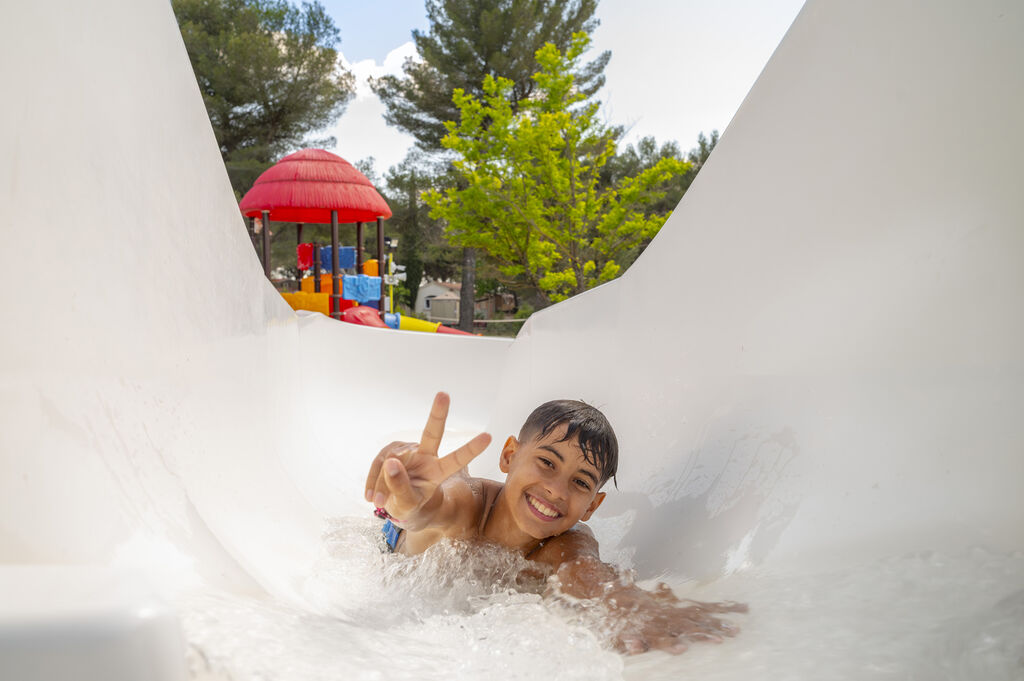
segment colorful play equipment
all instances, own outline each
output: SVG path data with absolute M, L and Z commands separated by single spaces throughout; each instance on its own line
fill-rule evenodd
M 355 267 L 357 273 L 363 266 L 363 223 L 376 220 L 377 229 L 377 259 L 384 258 L 384 241 L 382 220 L 391 216 L 391 210 L 369 180 L 353 166 L 341 157 L 321 149 L 305 149 L 289 155 L 262 173 L 240 203 L 241 212 L 249 218 L 250 230 L 255 231 L 254 221 L 258 216 L 261 220 L 263 273 L 269 278 L 271 269 L 269 227 L 271 221 L 297 223 L 297 248 L 302 246 L 302 228 L 305 223 L 332 225 L 331 247 L 327 257 L 333 283 L 328 308 L 330 317 L 340 320 L 343 306 L 341 259 L 344 255 L 339 246 L 339 222 L 356 224 Z M 350 292 L 358 293 L 356 300 L 366 295 L 375 285 L 360 279 L 349 285 Z M 379 280 L 376 284 L 378 307 L 384 309 L 384 297 Z M 323 250 L 313 243 L 310 250 L 310 265 L 314 251 L 323 257 Z M 319 293 L 319 262 L 315 270 L 315 293 Z
M 431 322 L 395 313 L 385 313 L 383 321 L 375 309 L 365 306 L 356 306 L 345 310 L 342 314 L 342 321 L 356 324 L 381 328 L 387 328 L 403 330 L 458 335 L 475 335 L 467 332 L 445 326 L 438 322 Z
M 300 271 L 312 271 L 312 276 L 300 278 L 298 291 L 280 293 L 293 309 L 320 312 L 333 318 L 360 324 L 419 331 L 466 334 L 439 324 L 395 314 L 393 308 L 393 284 L 404 276 L 385 250 L 382 220 L 391 216 L 391 210 L 369 180 L 345 159 L 321 149 L 306 149 L 287 156 L 260 175 L 240 203 L 240 208 L 249 221 L 251 231 L 255 230 L 254 219 L 261 218 L 263 264 L 265 275 L 269 278 L 271 269 L 269 227 L 271 221 L 297 223 L 296 261 Z M 302 227 L 306 224 L 332 224 L 331 246 L 302 242 Z M 363 260 L 363 222 L 375 221 L 377 226 L 377 258 Z M 356 224 L 356 246 L 340 246 L 338 226 L 340 222 Z M 321 290 L 321 269 L 330 269 L 332 285 L 330 294 Z M 381 261 L 387 264 L 385 276 L 381 276 Z M 376 315 L 377 325 L 367 321 Z M 384 283 L 391 291 L 385 296 Z

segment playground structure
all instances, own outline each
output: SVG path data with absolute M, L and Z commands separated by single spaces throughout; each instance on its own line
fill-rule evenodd
M 41 233 L 60 239 L 63 279 L 40 281 L 30 297 L 13 285 L 0 291 L 0 562 L 0 676 L 23 679 L 182 679 L 184 673 L 174 596 L 200 587 L 230 598 L 259 598 L 314 617 L 323 605 L 301 587 L 323 554 L 324 517 L 365 517 L 362 481 L 367 456 L 391 440 L 410 440 L 437 388 L 451 392 L 453 407 L 445 449 L 474 432 L 513 433 L 534 405 L 551 397 L 579 397 L 601 406 L 616 427 L 623 453 L 617 484 L 593 524 L 607 556 L 626 556 L 642 576 L 673 575 L 728 587 L 745 578 L 752 613 L 741 637 L 711 651 L 627 662 L 621 675 L 677 680 L 699 660 L 713 660 L 702 678 L 748 679 L 809 658 L 810 671 L 790 678 L 830 678 L 813 654 L 829 649 L 857 670 L 844 678 L 927 678 L 940 653 L 964 650 L 956 669 L 973 669 L 972 636 L 1001 651 L 1004 674 L 962 677 L 1019 679 L 1020 572 L 1003 584 L 969 574 L 933 598 L 936 615 L 912 637 L 897 627 L 907 611 L 866 584 L 838 608 L 843 622 L 867 612 L 868 624 L 806 636 L 812 647 L 791 646 L 763 613 L 774 575 L 785 575 L 791 601 L 801 601 L 807 575 L 841 575 L 841 569 L 907 555 L 946 557 L 972 549 L 1003 557 L 1024 551 L 1024 438 L 1019 411 L 1024 401 L 1024 198 L 1017 179 L 1024 150 L 1023 7 L 1007 0 L 939 4 L 922 0 L 808 1 L 678 208 L 636 264 L 618 280 L 533 315 L 515 341 L 393 333 L 294 313 L 268 283 L 250 245 L 168 2 L 109 0 L 103 13 L 85 2 L 6 4 L 0 76 L 12 103 L 0 109 L 0 232 L 6 253 L 34 253 Z M 379 659 L 365 652 L 395 632 L 371 631 L 356 644 L 334 637 L 323 648 L 344 650 L 336 678 L 356 678 L 368 659 L 412 675 L 417 659 L 389 646 Z M 473 655 L 472 645 L 443 647 L 429 631 L 436 670 Z M 9 281 L 36 281 L 37 262 L 18 257 L 6 264 Z M 880 639 L 909 639 L 905 653 L 871 667 Z M 984 627 L 998 612 L 1018 613 L 1014 633 L 995 638 Z M 497 457 L 490 450 L 471 465 L 472 474 L 495 478 Z M 57 197 L 76 214 L 56 223 L 42 209 Z M 668 278 L 676 297 L 672 316 L 661 311 Z M 160 254 L 161 277 L 140 253 Z M 359 386 L 357 402 L 338 389 Z M 897 573 L 900 591 L 916 585 Z
M 349 275 L 341 276 L 341 294 L 336 302 L 341 313 L 337 318 L 348 323 L 410 331 L 464 335 L 474 334 L 445 326 L 439 322 L 432 322 L 394 312 L 392 291 L 383 296 L 381 282 L 390 282 L 389 287 L 405 275 L 393 272 L 383 277 L 378 276 L 379 259 L 364 261 L 362 278 Z M 315 274 L 300 279 L 300 290 L 296 292 L 281 292 L 282 296 L 295 311 L 302 310 L 316 312 L 331 316 L 330 305 L 331 298 L 325 293 L 321 292 L 320 269 L 331 264 L 332 247 L 322 248 L 316 243 L 306 243 L 297 245 L 297 262 L 300 271 L 311 270 Z M 356 249 L 352 247 L 341 247 L 338 260 L 339 269 L 347 269 L 356 265 Z M 388 306 L 382 309 L 376 300 L 379 296 L 381 303 L 388 300 Z M 361 293 L 368 287 L 373 293 Z M 389 270 L 392 256 L 388 255 Z
M 298 292 L 280 292 L 292 309 L 319 312 L 337 320 L 383 328 L 467 335 L 473 334 L 395 313 L 393 308 L 393 285 L 406 276 L 393 263 L 391 255 L 385 251 L 390 241 L 383 233 L 382 220 L 391 216 L 390 208 L 366 177 L 343 158 L 323 149 L 305 149 L 288 155 L 262 173 L 240 203 L 240 208 L 249 221 L 250 234 L 261 233 L 261 258 L 265 275 L 269 280 L 271 270 L 270 221 L 296 222 L 296 261 L 300 272 Z M 318 242 L 304 243 L 302 237 L 304 224 L 331 224 L 331 246 L 322 246 Z M 376 221 L 377 258 L 364 261 L 363 224 L 369 221 Z M 342 247 L 339 238 L 339 223 L 355 223 L 355 247 Z M 331 272 L 331 294 L 322 292 L 321 272 L 324 268 Z M 365 310 L 350 314 L 344 313 L 359 304 L 373 308 L 378 316 L 375 322 Z M 258 216 L 260 220 L 259 230 L 253 225 Z M 302 277 L 304 271 L 310 271 L 312 276 Z M 392 288 L 386 295 L 384 285 Z
M 384 313 L 384 293 L 377 273 L 369 275 L 363 263 L 363 223 L 376 221 L 377 263 L 385 260 L 385 245 L 382 220 L 391 216 L 391 210 L 369 180 L 353 166 L 341 157 L 321 149 L 305 149 L 286 156 L 261 174 L 238 205 L 249 221 L 250 232 L 254 232 L 254 221 L 258 215 L 261 219 L 262 247 L 261 254 L 265 276 L 269 279 L 271 268 L 270 241 L 270 221 L 296 222 L 297 246 L 301 251 L 303 224 L 331 224 L 331 244 L 328 256 L 332 285 L 329 301 L 329 316 L 339 320 L 344 307 L 343 300 L 367 303 L 376 297 L 377 309 Z M 356 234 L 351 263 L 343 263 L 339 239 L 339 223 L 354 223 Z M 349 293 L 342 293 L 342 270 L 346 265 L 356 269 L 355 277 L 349 280 Z M 320 262 L 311 261 L 310 265 L 315 271 L 315 292 L 320 293 Z M 321 255 L 319 245 L 314 243 L 310 248 L 316 256 Z M 365 291 L 376 289 L 376 296 L 368 296 Z

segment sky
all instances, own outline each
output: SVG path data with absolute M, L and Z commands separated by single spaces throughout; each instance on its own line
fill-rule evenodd
M 605 72 L 607 85 L 597 94 L 606 123 L 628 127 L 623 144 L 634 143 L 643 136 L 654 136 L 659 144 L 675 140 L 684 152 L 695 146 L 699 133 L 723 132 L 803 4 L 803 0 L 600 0 L 596 13 L 601 25 L 593 35 L 593 51 L 611 50 L 612 58 Z M 336 125 L 326 131 L 338 140 L 333 151 L 352 163 L 373 156 L 378 176 L 402 160 L 414 139 L 383 122 L 384 106 L 367 85 L 367 78 L 388 73 L 400 75 L 403 62 L 416 54 L 411 38 L 412 29 L 428 30 L 423 0 L 379 0 L 372 2 L 345 0 L 320 0 L 341 31 L 341 62 L 357 76 L 357 93 Z

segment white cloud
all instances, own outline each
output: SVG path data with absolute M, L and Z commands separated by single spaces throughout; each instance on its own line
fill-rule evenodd
M 406 58 L 415 56 L 415 45 L 410 41 L 397 47 L 387 54 L 383 62 L 378 64 L 372 58 L 349 64 L 342 53 L 340 60 L 343 66 L 356 76 L 356 93 L 338 122 L 329 132 L 337 138 L 337 145 L 333 151 L 352 163 L 371 156 L 375 158 L 375 168 L 381 176 L 389 167 L 402 161 L 415 139 L 386 124 L 384 118 L 385 109 L 383 104 L 370 88 L 368 78 L 389 75 L 402 75 L 401 67 Z

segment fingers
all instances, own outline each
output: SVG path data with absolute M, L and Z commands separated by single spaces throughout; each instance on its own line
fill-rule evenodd
M 389 458 L 396 457 L 401 458 L 404 464 L 409 454 L 417 449 L 416 443 L 398 442 L 393 442 L 381 450 L 372 463 L 366 483 L 365 499 L 379 507 L 383 507 L 383 498 L 387 497 L 388 491 L 382 472 L 385 461 Z
M 435 396 L 427 422 L 422 434 L 419 451 L 436 456 L 443 436 L 451 398 L 444 392 L 439 392 Z
M 619 650 L 629 655 L 637 655 L 647 652 L 650 648 L 649 644 L 643 639 L 639 637 L 624 637 L 617 642 Z
M 450 477 L 464 468 L 475 458 L 486 449 L 491 440 L 491 436 L 486 433 L 481 433 L 453 452 L 439 460 L 442 481 Z
M 671 604 L 680 603 L 679 598 L 675 596 L 670 587 L 666 584 L 662 582 L 659 582 L 651 594 L 653 598 L 661 602 Z
M 375 457 L 373 463 L 370 464 L 370 473 L 367 475 L 366 498 L 368 502 L 374 501 L 374 493 L 379 490 L 383 490 L 383 486 L 379 486 L 376 482 L 380 479 L 381 473 L 381 468 L 384 464 L 384 460 L 389 457 L 398 456 L 407 451 L 412 446 L 416 446 L 416 442 L 391 442 Z
M 373 502 L 376 483 L 379 477 L 384 458 L 383 452 L 373 460 L 366 482 L 365 489 L 365 497 L 366 501 Z
M 396 458 L 389 458 L 383 463 L 383 477 L 391 497 L 384 501 L 391 506 L 391 512 L 401 518 L 405 512 L 417 506 L 418 500 L 415 492 L 412 487 L 406 467 Z
M 682 637 L 666 636 L 654 637 L 650 644 L 650 648 L 656 650 L 663 650 L 671 654 L 680 654 L 684 652 L 688 649 L 688 645 Z
M 665 650 L 669 653 L 675 655 L 681 654 L 687 651 L 689 646 L 684 640 L 676 638 Z
M 397 458 L 401 465 L 401 476 L 413 494 L 422 493 L 426 487 L 434 487 L 464 468 L 487 447 L 491 440 L 489 434 L 480 434 L 464 445 L 443 458 L 439 459 L 437 454 L 444 431 L 451 399 L 445 392 L 439 392 L 435 396 L 430 413 L 419 444 L 395 442 L 382 449 L 371 464 L 365 485 L 365 499 L 382 508 L 394 492 L 388 478 L 389 460 Z

